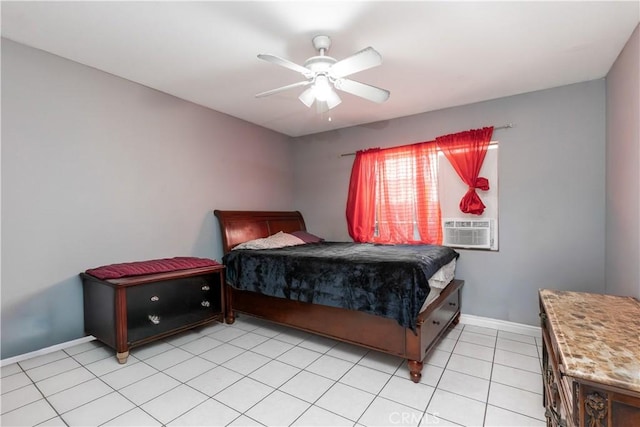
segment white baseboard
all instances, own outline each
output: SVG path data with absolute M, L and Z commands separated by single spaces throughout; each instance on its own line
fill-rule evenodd
M 539 327 L 501 320 L 465 314 L 461 314 L 460 319 L 460 323 L 477 326 L 490 328 L 520 334 L 536 337 L 541 337 L 541 328 Z
M 477 326 L 501 330 L 514 333 L 537 337 L 541 337 L 541 328 L 539 327 L 512 322 L 466 314 L 461 314 L 460 319 L 460 323 Z M 81 338 L 52 346 L 28 353 L 0 360 L 0 367 L 57 351 L 90 341 L 95 340 L 94 336 L 87 336 Z
M 58 344 L 31 352 L 0 360 L 0 367 L 5 366 L 50 353 L 77 345 L 95 340 L 95 337 L 90 335 L 81 338 L 66 342 Z

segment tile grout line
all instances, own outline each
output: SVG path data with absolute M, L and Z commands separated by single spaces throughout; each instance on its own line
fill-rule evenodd
M 70 412 L 95 401 L 111 394 L 115 392 L 120 396 L 134 405 L 134 408 L 117 415 L 101 424 L 101 425 L 113 420 L 126 413 L 136 408 L 140 409 L 148 415 L 155 420 L 159 422 L 157 419 L 147 412 L 142 408 L 126 396 L 102 379 L 102 376 L 107 375 L 118 370 L 118 369 L 113 370 L 108 372 L 101 375 L 97 375 L 88 369 L 87 369 L 85 364 L 80 362 L 76 360 L 82 367 L 86 369 L 100 381 L 113 391 L 83 404 L 64 413 Z M 94 361 L 89 364 L 101 361 L 114 356 L 108 356 L 104 358 Z M 143 363 L 149 366 L 144 360 L 139 359 L 135 358 L 138 360 L 138 363 Z M 60 417 L 68 426 L 68 423 L 63 418 L 61 414 Z M 80 383 L 81 384 L 90 381 L 90 380 Z M 157 369 L 150 366 L 154 369 L 159 372 Z M 144 378 L 145 379 L 150 377 L 151 375 Z M 141 380 L 135 381 L 137 382 Z M 132 383 L 131 385 L 136 383 Z M 166 392 L 171 390 L 167 390 Z M 150 399 L 150 401 L 154 399 Z
M 48 400 L 44 394 L 41 390 L 28 374 L 24 368 L 17 361 L 16 364 L 21 371 L 15 374 L 24 373 L 27 378 L 28 378 L 31 383 L 12 391 L 14 391 L 30 386 L 28 385 L 33 385 L 43 398 L 39 399 L 33 402 L 28 403 L 15 408 L 12 410 L 2 414 L 0 414 L 5 416 L 10 413 L 25 407 L 40 400 L 44 400 L 53 410 L 56 415 L 46 420 L 41 421 L 39 424 L 43 423 L 58 417 L 62 420 L 61 414 L 58 411 Z
M 272 361 L 276 360 L 276 359 L 253 352 L 251 349 L 246 349 L 242 348 L 230 343 L 230 342 L 247 334 L 258 328 L 255 328 L 251 331 L 247 331 L 240 328 L 234 328 L 244 332 L 243 334 L 233 338 L 229 341 L 220 341 L 224 343 L 222 344 L 227 344 L 232 346 L 243 350 L 243 354 L 249 352 L 271 359 L 270 361 L 251 371 L 247 373 L 241 373 L 217 363 L 201 357 L 199 355 L 195 355 L 195 357 L 199 357 L 204 360 L 206 360 L 212 363 L 216 364 L 216 366 L 204 372 L 209 372 L 214 369 L 218 367 L 223 367 L 221 368 L 227 369 L 240 375 L 242 375 L 242 377 L 218 391 L 217 391 L 215 395 L 211 396 L 206 395 L 206 394 L 190 385 L 185 382 L 179 381 L 183 384 L 200 393 L 204 394 L 208 398 L 204 401 L 213 400 L 239 413 L 238 417 L 234 418 L 234 421 L 242 416 L 250 417 L 245 413 L 255 406 L 279 389 L 280 388 L 275 388 L 268 394 L 258 401 L 253 405 L 244 411 L 241 412 L 232 407 L 229 406 L 219 400 L 215 399 L 215 396 L 237 383 L 243 379 L 249 377 L 249 375 Z M 201 405 L 203 402 L 183 413 L 171 421 L 172 422 L 179 417 L 184 415 L 192 410 L 196 407 Z M 273 388 L 273 387 L 260 381 L 250 378 L 252 380 L 260 383 L 268 387 Z M 224 361 L 223 363 L 225 363 L 232 359 L 231 358 Z M 261 344 L 257 344 L 251 348 L 253 348 Z M 211 349 L 212 350 L 215 348 L 220 346 L 217 346 Z M 229 325 L 228 327 L 234 327 Z M 266 337 L 269 338 L 268 340 L 273 338 Z M 284 363 L 283 361 L 279 363 Z M 292 366 L 291 364 L 287 366 Z M 193 378 L 189 380 L 190 382 Z M 175 365 L 174 366 L 178 365 L 179 363 Z M 294 366 L 293 367 L 300 369 Z M 256 334 L 259 335 L 261 334 Z M 208 336 L 210 335 L 205 335 Z M 263 336 L 265 335 L 260 335 Z M 284 341 L 279 341 L 282 342 Z M 289 344 L 291 343 L 286 343 Z
M 297 417 L 294 423 L 308 411 L 311 407 L 316 406 L 323 410 L 350 421 L 352 420 L 342 415 L 322 407 L 316 405 L 317 402 L 330 390 L 338 383 L 344 386 L 347 386 L 363 392 L 368 393 L 366 390 L 362 390 L 345 383 L 340 383 L 340 380 L 350 371 L 355 367 L 358 366 L 365 368 L 374 370 L 383 374 L 389 375 L 389 378 L 385 384 L 381 389 L 382 390 L 395 375 L 396 372 L 401 368 L 402 364 L 401 364 L 391 373 L 367 366 L 358 364 L 366 357 L 366 355 L 376 350 L 369 350 L 355 362 L 326 354 L 329 356 L 351 363 L 352 365 L 341 377 L 336 380 L 333 379 L 314 372 L 308 371 L 304 368 L 301 370 L 310 374 L 317 375 L 323 378 L 333 381 L 333 384 L 311 403 L 310 407 Z M 354 423 L 358 425 L 358 421 L 370 406 L 375 398 L 379 396 L 379 393 L 374 395 L 374 399 L 368 404 L 366 408 Z M 281 390 L 281 392 L 291 395 L 291 394 Z M 311 365 L 312 361 L 307 367 Z
M 494 348 L 492 361 L 491 366 L 491 371 L 489 377 L 489 385 L 487 389 L 486 401 L 485 404 L 483 420 L 483 426 L 487 425 L 486 424 L 486 419 L 488 410 L 490 394 L 491 392 L 491 387 L 493 382 L 492 377 L 493 379 L 493 373 L 495 361 L 495 357 L 497 349 L 497 340 L 498 332 L 496 335 L 496 345 Z
M 268 387 L 273 388 L 273 390 L 266 395 L 251 406 L 245 410 L 241 412 L 239 416 L 234 419 L 234 420 L 239 418 L 242 416 L 248 417 L 249 418 L 253 420 L 254 419 L 249 416 L 245 414 L 261 402 L 265 400 L 268 396 L 269 396 L 276 392 L 275 391 L 279 390 L 279 389 L 282 385 L 277 388 L 275 388 L 271 386 L 268 384 L 266 384 L 253 378 L 249 378 L 252 380 L 260 383 Z M 310 351 L 315 351 L 315 352 L 320 354 L 320 356 L 313 361 L 317 360 L 324 355 L 327 355 L 327 352 L 331 349 L 337 345 L 337 343 L 336 343 L 325 351 L 324 353 L 320 353 L 314 350 L 309 349 L 298 345 L 296 345 L 293 347 L 291 348 L 298 347 L 303 348 Z M 248 377 L 249 375 L 250 373 L 255 372 L 258 368 L 249 373 L 249 374 L 244 374 L 240 373 L 238 374 L 243 375 L 243 377 L 239 379 L 232 384 L 231 384 L 218 392 L 216 395 L 220 393 L 233 385 L 237 383 L 243 379 Z M 214 398 L 216 397 L 212 395 L 211 399 L 214 399 L 218 402 L 234 410 L 235 410 L 234 408 L 230 407 L 222 402 Z M 302 369 L 299 368 L 295 366 L 286 364 L 289 366 L 292 366 L 300 370 L 301 371 L 305 370 L 307 372 L 304 368 Z M 291 395 L 290 394 L 283 391 L 280 392 L 283 393 L 284 393 L 291 396 Z M 277 360 L 275 358 L 271 358 L 271 361 Z M 314 401 L 309 407 L 313 406 L 315 403 Z M 245 351 L 251 351 L 250 349 L 246 349 Z M 302 416 L 302 414 L 296 418 L 296 420 L 301 416 Z M 307 367 L 313 363 L 312 361 Z M 287 364 L 285 362 L 281 362 L 279 363 L 283 363 Z M 228 342 L 226 343 L 232 345 L 233 345 Z M 264 364 L 266 365 L 267 363 L 271 363 L 269 362 L 268 362 Z M 320 376 L 327 378 L 321 375 L 319 375 L 319 376 Z M 305 401 L 303 401 L 306 403 L 309 403 Z M 236 412 L 240 412 L 238 411 L 236 409 Z M 304 342 L 304 340 L 300 342 Z M 261 344 L 258 344 L 255 346 L 259 345 Z M 336 381 L 334 381 L 334 385 Z M 293 397 L 295 397 L 296 396 L 292 396 Z M 258 423 L 261 424 L 263 423 Z
M 237 373 L 243 377 L 223 389 L 218 391 L 217 394 L 244 378 L 248 377 L 252 373 L 273 361 L 279 362 L 295 368 L 299 370 L 295 375 L 277 387 L 273 387 L 260 381 L 250 378 L 253 380 L 270 387 L 274 389 L 272 391 L 257 402 L 250 408 L 242 412 L 236 410 L 219 401 L 213 396 L 210 397 L 186 383 L 194 378 L 192 378 L 185 382 L 164 372 L 167 368 L 160 370 L 149 364 L 147 360 L 160 354 L 160 353 L 149 357 L 145 359 L 137 359 L 155 371 L 154 375 L 157 373 L 163 373 L 179 383 L 177 386 L 170 389 L 151 399 L 144 403 L 145 404 L 178 387 L 183 384 L 195 391 L 202 394 L 207 397 L 204 401 L 174 418 L 174 420 L 182 416 L 208 400 L 213 400 L 241 414 L 233 420 L 236 420 L 243 416 L 250 418 L 246 413 L 248 411 L 253 407 L 261 402 L 277 390 L 292 397 L 297 398 L 297 397 L 280 389 L 285 384 L 301 372 L 305 372 L 320 376 L 328 379 L 333 382 L 330 387 L 310 404 L 307 401 L 301 400 L 306 404 L 310 405 L 295 419 L 293 423 L 296 421 L 314 406 L 318 406 L 315 404 L 333 387 L 338 383 L 344 386 L 353 387 L 345 383 L 340 382 L 343 378 L 357 366 L 374 370 L 381 373 L 388 375 L 387 379 L 380 389 L 380 390 L 373 394 L 374 398 L 362 412 L 355 423 L 356 424 L 361 420 L 363 416 L 377 398 L 387 399 L 380 395 L 384 389 L 395 376 L 399 376 L 397 374 L 399 370 L 403 369 L 404 364 L 399 364 L 392 373 L 380 370 L 376 368 L 359 364 L 368 354 L 370 354 L 373 350 L 368 351 L 359 357 L 357 361 L 348 360 L 328 353 L 340 343 L 338 340 L 331 340 L 335 342 L 332 346 L 321 352 L 300 345 L 309 338 L 304 339 L 296 344 L 292 344 L 291 342 L 278 339 L 277 336 L 283 334 L 283 332 L 272 336 L 264 335 L 256 332 L 252 332 L 265 338 L 266 340 L 250 348 L 245 348 L 236 346 L 228 341 L 217 340 L 224 344 L 228 344 L 242 350 L 242 354 L 249 352 L 269 359 L 268 361 L 250 372 L 244 373 L 239 373 L 231 368 L 231 371 Z M 66 412 L 70 412 L 90 403 L 105 396 L 109 395 L 114 392 L 123 397 L 135 406 L 129 410 L 105 422 L 108 422 L 137 408 L 155 420 L 153 416 L 142 409 L 141 406 L 137 405 L 105 381 L 102 377 L 112 373 L 117 372 L 117 369 L 98 375 L 88 369 L 84 363 L 78 361 L 74 356 L 95 350 L 95 348 L 88 348 L 83 351 L 72 355 L 68 353 L 63 349 L 63 351 L 66 356 L 60 359 L 45 363 L 41 365 L 35 366 L 31 369 L 39 368 L 48 364 L 54 363 L 67 357 L 69 357 L 80 365 L 84 369 L 90 372 L 93 377 L 99 379 L 101 383 L 105 384 L 112 392 L 94 399 Z M 306 369 L 323 355 L 329 356 L 350 364 L 349 369 L 336 380 L 329 378 Z M 319 356 L 303 368 L 278 360 L 279 357 L 296 347 L 319 354 Z M 507 387 L 512 387 L 526 392 L 533 393 L 529 390 L 507 384 L 503 384 L 497 381 L 493 381 L 493 373 L 496 362 L 496 354 L 498 349 L 497 342 L 499 338 L 521 344 L 531 345 L 531 344 L 517 340 L 512 340 L 509 338 L 500 336 L 500 330 L 499 329 L 494 337 L 496 343 L 493 349 L 493 353 L 491 369 L 489 379 L 489 387 L 487 393 L 487 401 L 485 402 L 484 421 L 486 424 L 486 418 L 489 404 L 488 399 L 492 384 L 493 383 L 501 384 Z M 270 340 L 274 340 L 292 345 L 292 347 L 275 357 L 264 355 L 253 351 L 252 349 L 259 345 L 269 342 Z M 221 364 L 218 364 L 189 351 L 182 349 L 181 346 L 193 341 L 206 337 L 215 338 L 210 336 L 215 334 L 215 331 L 210 334 L 202 334 L 198 333 L 199 337 L 195 337 L 191 340 L 185 342 L 178 345 L 171 342 L 163 341 L 175 349 L 179 349 L 184 351 L 189 354 L 189 358 L 173 364 L 169 367 L 174 367 L 191 360 L 200 359 L 205 360 L 216 365 L 204 372 L 209 372 L 217 367 L 221 367 L 228 369 Z M 483 346 L 483 344 L 479 344 L 461 339 L 463 333 L 466 329 L 463 324 L 460 334 L 456 337 L 454 346 L 450 352 L 442 369 L 442 373 L 435 385 L 434 392 L 427 402 L 421 418 L 420 422 L 424 421 L 424 418 L 427 413 L 427 409 L 433 400 L 433 395 L 439 388 L 442 376 L 447 369 L 451 358 L 454 353 L 455 346 L 460 342 L 464 342 L 477 345 Z M 24 373 L 42 396 L 44 401 L 51 406 L 54 411 L 61 420 L 66 423 L 58 411 L 49 401 L 35 381 L 29 376 L 24 368 L 17 362 L 20 371 L 10 375 Z M 252 330 L 248 330 L 240 328 L 234 328 L 243 332 L 242 334 L 230 340 L 236 339 L 260 328 L 262 326 L 255 326 Z M 539 419 L 520 413 L 508 408 L 500 408 L 512 413 L 532 419 L 539 420 Z M 43 381 L 66 373 L 78 368 L 73 368 L 66 371 L 57 373 L 40 381 Z M 519 353 L 504 349 L 499 349 L 503 351 L 521 356 L 530 357 L 534 357 L 527 354 Z M 61 392 L 78 385 L 83 384 L 91 380 L 86 380 L 73 386 L 56 392 L 54 395 Z M 507 365 L 503 365 L 510 368 L 525 372 L 533 373 L 530 371 Z M 475 377 L 474 375 L 456 371 L 455 369 L 451 369 L 451 371 L 470 376 Z M 325 411 L 344 418 L 343 416 L 334 412 L 321 408 Z M 535 347 L 538 355 L 538 359 L 540 359 L 540 351 L 536 343 Z M 149 377 L 148 376 L 126 386 L 132 385 Z M 103 358 L 90 362 L 93 363 L 98 362 L 107 358 Z M 393 402 L 404 405 L 402 402 L 391 400 Z M 233 326 L 225 324 L 225 327 L 233 327 Z M 356 387 L 355 390 L 362 390 Z M 22 406 L 13 410 L 26 406 L 22 405 Z M 478 333 L 470 330 L 469 332 Z M 232 359 L 227 359 L 225 362 Z M 366 390 L 363 391 L 368 393 Z M 211 350 L 215 348 L 214 346 Z M 55 417 L 50 418 L 54 419 Z M 485 359 L 477 359 L 481 360 Z
M 56 407 L 52 405 L 47 396 L 45 396 L 43 392 L 36 382 L 22 366 L 19 362 L 15 362 L 18 366 L 26 376 L 29 379 L 30 383 L 15 390 L 17 390 L 33 385 L 43 398 L 37 400 L 43 400 L 52 408 L 56 415 L 56 416 L 52 417 L 49 419 L 53 419 L 57 416 L 62 420 L 62 416 Z M 61 350 L 66 356 L 62 358 L 33 367 L 32 369 L 40 368 L 49 364 L 57 362 L 64 359 L 68 357 L 75 361 L 75 359 L 63 350 Z M 43 381 L 56 376 L 70 371 L 77 368 L 72 368 L 72 369 L 65 371 L 59 373 L 43 379 L 40 381 Z M 6 413 L 12 412 L 36 402 L 38 402 L 34 401 L 20 406 Z M 82 368 L 84 365 L 76 361 Z M 87 382 L 83 381 L 82 383 Z M 45 420 L 44 422 L 49 420 Z
M 313 402 L 310 407 L 315 406 L 318 401 L 332 389 L 335 385 L 339 383 L 341 379 L 352 369 L 357 365 L 357 363 L 363 359 L 365 355 L 369 353 L 370 350 L 358 359 L 358 362 L 350 362 L 352 365 L 348 370 L 337 379 L 335 380 L 313 372 L 304 370 L 309 373 L 321 376 L 321 377 L 326 378 L 333 381 L 333 384 L 328 388 L 317 398 Z M 338 414 L 325 408 L 318 406 L 320 408 L 331 413 L 341 417 L 350 421 L 352 420 L 340 414 Z M 360 415 L 357 420 L 354 421 L 354 425 L 358 423 L 358 421 L 366 411 L 370 405 L 372 403 L 370 402 L 366 409 Z M 340 383 L 342 385 L 354 388 L 354 389 L 362 391 L 363 390 L 351 386 L 347 384 Z M 304 413 L 304 412 L 294 420 L 294 424 Z M 330 356 L 326 352 L 324 354 Z M 336 347 L 334 345 L 332 348 Z M 343 360 L 342 358 L 338 360 Z M 310 363 L 307 367 L 311 365 Z
M 491 377 L 489 386 L 489 390 L 488 394 L 490 395 L 491 387 L 493 383 L 499 384 L 527 392 L 534 393 L 529 390 L 523 389 L 522 388 L 507 384 L 504 384 L 498 381 L 493 381 L 493 372 L 495 364 L 502 366 L 504 366 L 526 372 L 536 374 L 536 373 L 527 370 L 495 362 L 495 355 L 498 349 L 496 340 L 496 347 L 494 350 L 494 359 L 492 363 L 491 371 Z M 491 404 L 491 406 L 497 407 L 512 413 L 532 419 L 539 421 L 543 421 L 536 418 L 523 413 L 517 412 L 509 408 L 504 408 L 504 407 Z M 487 403 L 485 409 L 485 413 L 484 424 L 486 424 L 486 417 L 489 405 L 489 395 L 487 398 Z M 500 349 L 500 350 L 520 355 L 520 356 L 535 357 L 520 353 L 509 351 L 511 350 Z M 533 336 L 535 344 L 534 345 L 538 354 L 538 358 L 541 364 L 541 360 L 537 346 L 537 342 Z M 499 332 L 502 330 L 498 330 L 498 338 L 499 336 Z M 512 340 L 511 341 L 518 342 L 520 341 Z
M 452 355 L 453 355 L 453 351 L 455 347 L 460 340 L 460 338 L 465 328 L 465 324 L 462 324 L 461 330 L 456 339 L 456 343 L 452 349 L 450 353 L 446 363 L 440 376 L 434 387 L 433 386 L 434 390 L 425 408 L 425 410 L 419 424 L 420 424 L 428 412 L 428 408 L 431 403 L 440 383 L 442 376 L 443 376 Z M 441 418 L 435 414 L 430 414 L 439 418 Z M 450 329 L 455 330 L 455 327 Z M 451 422 L 453 421 L 446 420 Z
M 247 373 L 237 373 L 239 372 L 232 370 L 234 369 L 226 368 L 221 364 L 217 365 L 220 366 L 226 369 L 228 369 L 241 375 L 243 375 L 242 378 L 238 379 L 238 380 L 219 391 L 215 394 L 217 395 L 243 379 L 248 377 L 252 380 L 264 385 L 270 388 L 274 389 L 266 395 L 251 406 L 245 410 L 241 412 L 231 407 L 216 399 L 215 400 L 215 395 L 207 398 L 210 399 L 214 400 L 219 403 L 223 405 L 228 407 L 233 410 L 240 413 L 240 415 L 233 420 L 240 418 L 242 416 L 243 416 L 247 417 L 253 420 L 253 418 L 249 417 L 246 413 L 252 409 L 254 407 L 263 401 L 271 395 L 275 393 L 275 391 L 279 391 L 290 396 L 297 398 L 297 397 L 283 391 L 279 389 L 283 384 L 276 388 L 268 384 L 262 382 L 253 378 L 249 377 L 249 375 L 272 361 L 277 361 L 281 363 L 286 364 L 287 363 L 279 361 L 275 358 L 267 356 L 261 355 L 258 353 L 253 352 L 251 349 L 268 341 L 275 338 L 276 337 L 267 337 L 268 338 L 267 340 L 262 342 L 262 343 L 257 344 L 249 349 L 247 349 L 241 348 L 245 351 L 244 352 L 240 354 L 243 354 L 247 352 L 251 352 L 258 355 L 266 357 L 270 359 L 270 361 L 265 363 L 265 364 Z M 328 355 L 327 352 L 329 351 L 337 345 L 337 343 L 336 343 L 325 351 L 324 353 L 320 353 L 314 350 L 309 349 L 304 347 L 300 347 L 301 348 L 318 353 L 320 355 L 319 357 L 314 360 L 316 360 L 323 355 Z M 256 328 L 251 331 L 245 331 L 245 334 L 242 335 L 234 338 L 231 341 L 245 335 L 258 328 Z M 291 348 L 298 347 L 300 346 L 297 345 L 293 345 L 293 344 L 278 340 L 279 342 L 283 342 L 287 344 L 291 344 L 293 347 Z M 300 372 L 301 372 L 306 369 L 301 369 L 296 366 L 291 365 L 287 364 L 288 365 L 300 370 Z M 195 408 L 191 408 L 183 414 L 179 415 L 181 416 L 176 417 L 176 419 L 190 411 L 194 409 Z M 229 342 L 224 342 L 227 344 L 238 347 L 234 345 Z M 309 407 L 314 406 L 315 402 L 309 405 Z M 330 380 L 332 379 L 330 378 L 325 377 L 321 375 L 319 375 Z M 183 383 L 186 385 L 192 388 L 189 384 Z M 193 390 L 203 393 L 199 391 L 199 390 L 195 389 Z M 301 416 L 302 416 L 302 414 L 296 418 L 296 420 Z M 227 359 L 225 363 L 230 360 L 232 359 Z M 302 402 L 309 403 L 305 401 L 304 401 Z M 340 360 L 344 360 L 339 358 L 338 358 Z M 309 365 L 313 363 L 312 361 Z M 334 381 L 334 383 L 336 382 L 338 381 Z M 196 405 L 196 407 L 198 406 L 200 405 Z M 300 342 L 304 342 L 304 339 L 303 341 Z M 175 421 L 175 418 L 174 420 L 171 421 Z M 288 351 L 292 349 L 287 350 Z M 256 334 L 259 335 L 261 334 Z M 265 335 L 260 335 L 263 336 Z M 310 371 L 305 371 L 308 372 Z
M 237 383 L 248 376 L 248 374 L 243 376 L 237 380 L 220 390 L 216 392 L 214 396 L 210 396 L 195 388 L 189 384 L 171 376 L 172 375 L 164 374 L 179 382 L 180 384 L 168 390 L 144 403 L 145 404 L 157 398 L 170 391 L 175 389 L 181 385 L 184 385 L 201 394 L 207 397 L 204 401 L 173 418 L 169 423 L 163 423 L 158 420 L 150 414 L 144 410 L 141 406 L 136 405 L 139 409 L 143 411 L 154 419 L 158 421 L 162 425 L 168 424 L 172 422 L 196 408 L 204 403 L 209 400 L 213 400 L 239 413 L 238 417 L 234 418 L 234 421 L 244 415 L 248 417 L 245 413 L 246 411 L 241 412 L 231 407 L 216 399 L 215 399 L 215 395 L 219 394 L 233 385 Z M 200 355 L 194 355 L 190 352 L 187 352 L 193 355 L 193 357 L 175 364 L 170 367 L 179 365 L 179 364 L 197 357 L 215 364 L 215 366 L 201 374 L 201 375 L 207 372 L 209 372 L 218 367 L 221 367 L 237 373 L 236 371 L 225 367 L 221 364 L 211 361 L 205 358 L 200 357 Z M 244 349 L 235 345 L 231 344 L 227 341 L 220 341 L 224 343 L 220 345 L 227 344 L 240 349 L 244 350 L 242 354 L 245 352 L 251 350 Z M 243 331 L 243 334 L 239 335 L 238 337 L 234 337 L 231 341 L 238 338 L 243 336 L 252 331 L 247 331 L 240 328 L 234 328 Z M 164 373 L 164 370 L 160 371 L 156 368 L 146 363 L 146 359 L 140 359 L 141 362 L 146 364 L 160 373 Z M 205 351 L 206 352 L 218 347 L 217 346 Z M 166 343 L 174 346 L 176 348 L 180 348 L 170 343 Z M 210 335 L 206 333 L 204 336 L 208 337 Z M 231 358 L 224 361 L 224 363 L 232 359 Z M 150 358 L 157 356 L 158 355 L 154 355 L 149 357 Z M 196 377 L 189 379 L 189 381 L 193 380 Z M 269 395 L 274 392 L 270 392 L 265 398 Z M 263 400 L 262 399 L 256 403 L 256 404 Z M 225 327 L 228 325 L 224 323 Z M 162 341 L 166 342 L 165 340 Z M 239 373 L 238 374 L 243 375 Z
M 385 398 L 381 396 L 380 397 L 380 393 L 392 379 L 397 371 L 401 367 L 397 367 L 394 373 L 390 374 L 388 379 L 380 389 L 374 396 L 374 397 L 371 401 L 362 412 L 358 418 L 355 422 L 357 425 L 364 415 L 378 397 Z M 361 361 L 364 356 L 363 356 L 340 378 L 342 378 L 357 365 L 358 362 Z M 399 365 L 402 366 L 402 363 Z M 349 384 L 344 384 L 347 385 Z

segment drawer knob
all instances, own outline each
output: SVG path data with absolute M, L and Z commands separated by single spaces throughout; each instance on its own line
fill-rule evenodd
M 210 305 L 210 302 L 205 300 L 206 301 L 202 301 L 201 304 L 204 307 L 210 307 L 211 303 Z
M 156 325 L 160 323 L 160 317 L 157 315 L 149 315 L 148 317 L 151 322 Z
M 201 289 L 203 291 L 209 291 L 210 289 L 211 288 L 207 285 L 203 285 Z
M 438 325 L 440 325 L 440 321 L 438 321 L 434 320 L 433 323 L 433 324 Z
M 153 296 L 149 299 L 153 302 L 155 302 L 159 301 L 159 297 L 154 295 L 155 296 Z
M 449 305 L 452 306 L 456 306 L 456 303 L 454 302 L 449 302 Z

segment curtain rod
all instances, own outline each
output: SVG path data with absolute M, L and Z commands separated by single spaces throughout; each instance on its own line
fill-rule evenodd
M 513 128 L 514 125 L 512 123 L 508 123 L 508 124 L 502 126 L 494 127 L 493 131 L 497 130 L 508 129 Z M 345 153 L 340 155 L 340 157 L 351 156 L 353 156 L 357 154 L 354 152 L 351 153 Z

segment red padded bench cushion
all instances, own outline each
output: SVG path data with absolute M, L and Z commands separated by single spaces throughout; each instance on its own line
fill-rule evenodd
M 204 258 L 190 257 L 175 257 L 170 258 L 115 264 L 108 265 L 86 270 L 85 273 L 103 280 L 116 279 L 126 277 L 163 273 L 182 270 L 220 265 L 220 263 L 214 260 Z

